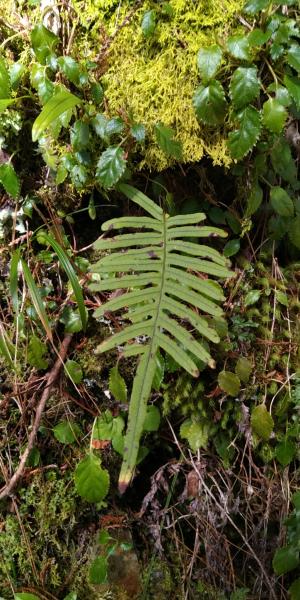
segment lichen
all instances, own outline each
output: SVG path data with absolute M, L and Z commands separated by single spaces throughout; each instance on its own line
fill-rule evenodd
M 237 24 L 235 16 L 244 4 L 243 0 L 205 0 L 198 2 L 191 0 L 170 0 L 171 14 L 163 13 L 161 6 L 151 0 L 147 0 L 134 14 L 129 24 L 119 30 L 110 47 L 107 69 L 103 78 L 105 84 L 108 110 L 112 116 L 119 112 L 128 114 L 136 121 L 146 125 L 148 138 L 140 158 L 139 168 L 147 167 L 153 170 L 161 170 L 172 165 L 174 161 L 160 150 L 154 137 L 154 125 L 159 122 L 174 128 L 176 139 L 182 141 L 183 151 L 183 162 L 198 162 L 206 154 L 212 158 L 214 164 L 228 166 L 231 162 L 221 128 L 217 136 L 201 126 L 196 118 L 192 104 L 192 98 L 199 81 L 196 56 L 199 48 L 217 41 L 223 46 L 224 40 Z M 79 2 L 74 1 L 78 11 L 84 4 L 90 23 L 93 18 L 97 21 L 89 32 L 89 40 L 99 40 L 99 32 L 104 26 L 106 35 L 112 35 L 130 12 L 132 5 L 128 0 L 122 3 L 111 1 L 107 3 L 102 0 Z M 157 9 L 157 25 L 154 35 L 147 38 L 143 35 L 140 25 L 143 14 L 150 9 Z

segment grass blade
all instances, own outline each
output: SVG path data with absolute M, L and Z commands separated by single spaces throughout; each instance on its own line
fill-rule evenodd
M 87 317 L 82 290 L 80 283 L 73 267 L 67 254 L 60 245 L 49 233 L 43 232 L 43 237 L 47 243 L 51 246 L 57 255 L 61 266 L 64 270 L 69 280 L 71 285 L 78 305 L 79 313 L 81 318 L 82 326 L 85 331 L 87 323 Z
M 14 345 L 9 341 L 8 340 L 3 326 L 1 322 L 0 325 L 0 352 L 4 357 L 6 361 L 9 365 L 11 368 L 15 370 L 15 368 L 12 356 L 14 353 Z
M 52 341 L 52 333 L 49 322 L 42 299 L 39 290 L 36 285 L 33 278 L 30 270 L 26 262 L 22 258 L 21 260 L 22 268 L 24 276 L 32 302 L 46 333 L 49 340 Z

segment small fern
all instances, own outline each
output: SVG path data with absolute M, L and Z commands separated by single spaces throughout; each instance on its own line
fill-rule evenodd
M 217 250 L 198 243 L 198 238 L 227 235 L 222 229 L 199 225 L 205 218 L 204 213 L 170 216 L 145 195 L 127 184 L 120 184 L 119 188 L 127 197 L 145 210 L 150 216 L 131 216 L 109 220 L 102 225 L 102 230 L 109 232 L 125 228 L 133 228 L 139 231 L 99 239 L 95 244 L 95 249 L 115 251 L 100 259 L 93 267 L 93 271 L 105 277 L 90 287 L 95 291 L 111 291 L 123 288 L 125 293 L 113 298 L 95 311 L 94 316 L 99 317 L 108 312 L 127 310 L 121 317 L 132 321 L 123 330 L 113 335 L 99 345 L 96 352 L 101 353 L 122 346 L 122 356 L 140 356 L 133 385 L 129 409 L 128 426 L 125 440 L 123 461 L 119 481 L 119 489 L 122 494 L 131 480 L 135 466 L 152 383 L 156 368 L 156 354 L 160 348 L 173 357 L 177 363 L 193 376 L 198 377 L 197 358 L 214 368 L 214 363 L 202 338 L 217 343 L 219 339 L 216 331 L 209 326 L 205 316 L 200 316 L 199 312 L 214 316 L 220 316 L 223 310 L 216 304 L 224 299 L 222 290 L 216 282 L 205 277 L 211 275 L 220 278 L 230 277 L 232 273 L 228 270 L 226 260 Z M 197 242 L 191 242 L 189 238 L 196 238 Z

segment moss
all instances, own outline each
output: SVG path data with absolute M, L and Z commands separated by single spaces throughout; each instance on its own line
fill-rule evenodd
M 135 121 L 144 123 L 147 128 L 148 138 L 139 167 L 161 170 L 171 165 L 173 161 L 159 149 L 154 138 L 153 128 L 157 121 L 173 127 L 176 133 L 176 138 L 183 143 L 183 162 L 192 162 L 199 161 L 205 153 L 211 156 L 214 164 L 229 166 L 230 160 L 225 141 L 221 130 L 216 134 L 203 129 L 197 120 L 192 105 L 192 98 L 199 81 L 196 58 L 199 47 L 219 41 L 223 45 L 224 39 L 234 26 L 235 15 L 244 4 L 243 0 L 204 0 L 196 3 L 192 0 L 170 0 L 169 4 L 173 10 L 171 15 L 163 14 L 160 5 L 149 0 L 134 14 L 131 23 L 120 29 L 110 48 L 109 65 L 104 77 L 109 111 L 111 115 L 126 111 Z M 119 2 L 108 2 L 87 0 L 80 2 L 74 1 L 78 11 L 84 6 L 89 16 L 88 21 L 96 18 L 96 23 L 89 33 L 89 40 L 93 39 L 93 34 L 99 42 L 99 27 L 104 25 L 107 35 L 112 35 L 133 6 L 128 0 L 119 7 Z M 148 39 L 143 35 L 140 25 L 142 16 L 147 9 L 157 9 L 157 27 L 154 35 Z

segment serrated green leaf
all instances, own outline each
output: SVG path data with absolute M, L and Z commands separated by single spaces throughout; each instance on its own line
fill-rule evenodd
M 156 139 L 158 144 L 165 154 L 174 158 L 177 160 L 180 160 L 182 156 L 182 146 L 181 142 L 174 139 L 174 132 L 172 128 L 166 126 L 161 123 L 155 124 L 155 133 Z
M 32 140 L 37 141 L 42 134 L 64 113 L 72 109 L 76 106 L 81 103 L 81 100 L 66 90 L 64 90 L 57 93 L 49 99 L 34 122 L 32 129 Z
M 12 164 L 10 163 L 5 163 L 0 165 L 0 182 L 3 186 L 7 194 L 11 195 L 15 199 L 17 199 L 20 193 L 20 181 L 16 173 Z
M 247 218 L 251 216 L 257 211 L 261 204 L 263 199 L 263 191 L 261 187 L 260 187 L 258 183 L 256 183 L 251 189 L 250 194 L 247 200 L 247 205 L 245 213 L 245 217 Z
M 291 219 L 289 224 L 288 233 L 289 238 L 294 245 L 295 246 L 299 249 L 300 249 L 300 217 L 298 214 L 295 218 Z
M 299 565 L 299 549 L 291 545 L 288 545 L 281 548 L 277 549 L 273 558 L 272 565 L 276 575 L 280 576 L 293 570 Z
M 143 427 L 143 430 L 147 432 L 153 432 L 158 430 L 160 423 L 160 412 L 159 410 L 156 406 L 152 405 L 147 407 L 146 415 Z
M 250 46 L 257 47 L 261 46 L 267 43 L 271 36 L 271 32 L 269 31 L 263 31 L 262 29 L 256 28 L 255 28 L 247 36 Z
M 77 437 L 81 434 L 79 424 L 65 420 L 57 424 L 53 429 L 53 433 L 55 438 L 61 443 L 65 445 L 71 444 L 75 442 Z
M 299 73 L 300 73 L 300 45 L 296 43 L 292 43 L 289 47 L 288 51 L 286 56 L 288 64 L 293 68 Z
M 235 35 L 228 38 L 227 43 L 227 48 L 229 53 L 235 58 L 242 60 L 247 60 L 247 61 L 251 59 L 251 47 L 248 40 L 247 36 L 243 35 Z
M 270 200 L 272 207 L 278 215 L 285 217 L 289 217 L 294 215 L 294 204 L 292 199 L 284 189 L 278 186 L 276 186 L 271 188 L 270 196 Z
M 273 133 L 279 134 L 282 130 L 287 119 L 288 115 L 287 111 L 278 100 L 271 98 L 264 103 L 262 111 L 262 119 L 265 126 Z
M 299 111 L 300 109 L 300 78 L 296 77 L 293 77 L 286 75 L 284 77 L 284 84 L 286 87 L 290 95 L 294 101 L 296 106 Z
M 114 397 L 117 401 L 123 404 L 127 402 L 127 387 L 124 378 L 120 374 L 117 366 L 110 369 L 109 376 L 109 390 Z
M 244 12 L 245 12 L 251 15 L 255 15 L 261 11 L 266 9 L 269 5 L 271 0 L 248 0 L 248 1 L 244 7 Z
M 193 99 L 193 104 L 197 118 L 205 124 L 213 126 L 221 124 L 225 119 L 227 105 L 224 90 L 220 82 L 213 79 L 207 86 L 200 85 L 195 92 Z
M 185 420 L 180 427 L 180 433 L 181 437 L 187 439 L 190 446 L 193 452 L 197 452 L 201 448 L 206 448 L 208 444 L 209 438 L 209 434 L 210 426 L 205 422 L 194 422 L 190 419 Z
M 145 37 L 151 37 L 153 34 L 156 28 L 156 11 L 153 9 L 145 12 L 142 18 L 141 24 L 141 28 L 143 33 Z
M 206 82 L 214 77 L 218 70 L 222 61 L 222 52 L 221 48 L 217 45 L 213 45 L 206 47 L 200 48 L 197 57 L 197 63 L 200 75 L 205 82 Z
M 251 417 L 251 425 L 252 429 L 259 437 L 265 441 L 268 441 L 273 430 L 274 424 L 273 418 L 266 408 L 265 403 L 257 406 L 252 410 Z
M 106 582 L 108 573 L 108 560 L 106 556 L 97 556 L 93 561 L 90 566 L 89 571 L 89 582 L 93 585 L 100 585 Z
M 126 161 L 124 157 L 124 153 L 123 149 L 117 146 L 111 146 L 104 151 L 101 156 L 97 164 L 96 176 L 100 183 L 107 189 L 113 187 L 120 179 L 124 173 L 126 168 Z
M 287 307 L 289 306 L 289 303 L 287 294 L 279 290 L 276 290 L 275 293 L 277 301 L 281 304 Z
M 76 489 L 79 495 L 89 502 L 94 503 L 102 501 L 108 493 L 109 487 L 109 475 L 107 471 L 101 468 L 99 459 L 94 454 L 90 453 L 77 465 L 74 476 Z
M 240 388 L 240 379 L 236 374 L 229 371 L 223 371 L 219 372 L 218 379 L 218 384 L 221 389 L 227 394 L 231 396 L 235 397 L 239 394 Z
M 36 335 L 32 335 L 30 338 L 27 351 L 27 361 L 29 365 L 38 369 L 43 370 L 47 368 L 49 363 L 44 357 L 45 354 L 47 354 L 47 347 Z
M 275 455 L 280 464 L 285 467 L 292 462 L 295 457 L 297 449 L 295 442 L 293 440 L 285 439 L 275 447 Z
M 260 88 L 260 81 L 259 81 L 256 67 L 238 67 L 234 72 L 231 78 L 230 85 L 230 94 L 233 104 L 237 110 L 247 105 L 258 96 Z
M 248 383 L 252 369 L 252 365 L 250 361 L 246 358 L 244 357 L 240 357 L 237 362 L 235 369 L 235 371 L 240 380 L 244 383 Z
M 233 132 L 229 133 L 228 142 L 228 146 L 231 154 L 234 159 L 239 160 L 249 153 L 249 152 L 255 145 L 259 137 L 261 129 L 260 113 L 250 105 L 238 113 L 237 117 L 240 127 Z

